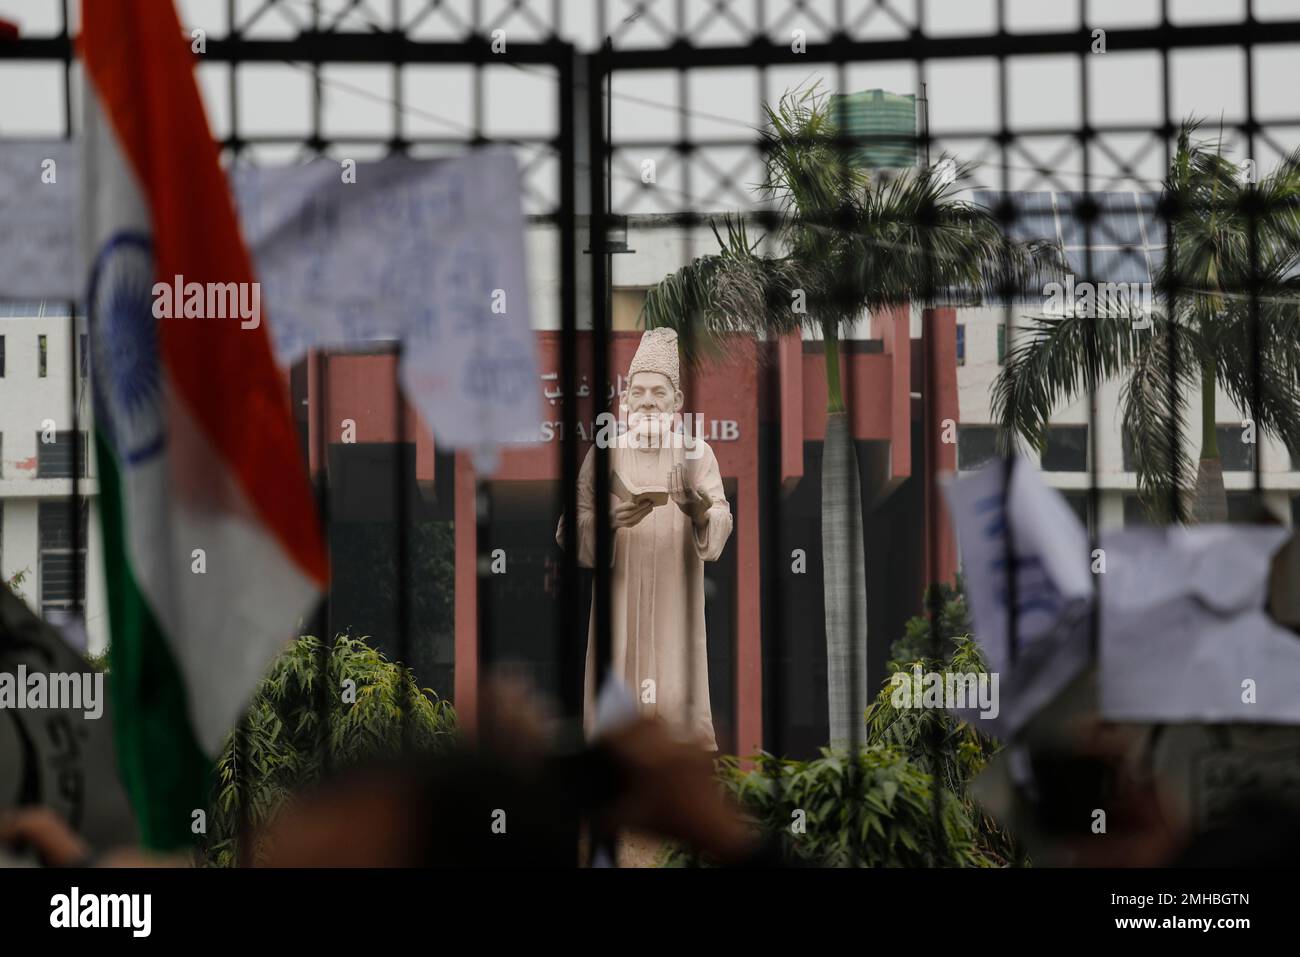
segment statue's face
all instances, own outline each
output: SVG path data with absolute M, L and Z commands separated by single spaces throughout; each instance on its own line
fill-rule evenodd
M 684 401 L 684 397 L 680 390 L 674 389 L 670 379 L 662 373 L 641 371 L 634 374 L 623 397 L 623 403 L 628 409 L 630 424 L 632 418 L 658 414 L 671 414 L 680 410 Z
M 674 415 L 683 405 L 684 397 L 681 391 L 673 388 L 671 380 L 660 372 L 643 372 L 634 373 L 622 398 L 622 404 L 626 410 L 628 430 L 654 445 L 662 437 L 672 432 Z

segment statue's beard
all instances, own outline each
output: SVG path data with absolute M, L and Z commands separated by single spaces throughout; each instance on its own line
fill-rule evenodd
M 632 411 L 628 417 L 628 431 L 640 447 L 656 447 L 673 431 L 675 416 L 672 412 L 648 412 Z

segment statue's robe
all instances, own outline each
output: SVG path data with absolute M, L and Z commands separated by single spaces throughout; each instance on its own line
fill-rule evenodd
M 685 463 L 692 486 L 708 493 L 712 500 L 706 523 L 699 530 L 672 500 L 655 508 L 637 525 L 614 532 L 611 593 L 612 672 L 637 700 L 641 714 L 659 717 L 684 736 L 698 741 L 707 749 L 716 749 L 708 684 L 703 562 L 718 560 L 734 525 L 715 455 L 704 440 L 697 440 L 694 448 L 637 449 L 626 433 L 610 451 L 610 465 L 626 479 L 639 485 L 667 484 L 669 470 L 674 464 Z M 595 486 L 595 448 L 587 453 L 579 475 L 577 538 L 579 565 L 594 568 L 596 537 Z M 587 733 L 591 732 L 595 709 L 595 611 L 594 598 L 587 645 L 584 705 Z M 556 537 L 563 546 L 563 518 Z M 619 501 L 611 495 L 607 508 L 612 509 Z

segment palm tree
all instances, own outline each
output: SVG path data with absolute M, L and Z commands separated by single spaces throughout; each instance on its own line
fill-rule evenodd
M 765 183 L 756 190 L 770 205 L 771 232 L 751 243 L 744 220 L 725 216 L 722 230 L 712 224 L 720 249 L 678 269 L 649 291 L 641 316 L 645 327 L 675 327 L 688 357 L 709 357 L 734 333 L 774 338 L 805 328 L 819 334 L 824 344 L 828 413 L 822 463 L 822 548 L 831 744 L 846 745 L 863 713 L 866 689 L 866 605 L 860 479 L 840 378 L 839 340 L 869 310 L 990 291 L 1059 271 L 1061 259 L 1047 243 L 1008 244 L 988 210 L 953 198 L 971 168 L 952 162 L 887 178 L 855 166 L 833 119 L 829 99 L 816 86 L 784 95 L 775 108 L 764 105 L 767 127 L 758 131 L 765 162 Z
M 1223 156 L 1220 140 L 1197 140 L 1198 121 L 1184 122 L 1164 184 L 1160 208 L 1169 218 L 1168 251 L 1155 279 L 1162 307 L 1148 322 L 1137 322 L 1128 305 L 1097 310 L 1096 316 L 1028 317 L 993 387 L 993 411 L 1008 444 L 1015 433 L 1041 448 L 1049 417 L 1061 405 L 1094 391 L 1100 382 L 1122 375 L 1121 421 L 1131 447 L 1140 490 L 1153 513 L 1183 519 L 1182 491 L 1194 487 L 1191 515 L 1197 521 L 1226 521 L 1227 504 L 1216 432 L 1216 391 L 1220 386 L 1239 410 L 1252 410 L 1255 430 L 1276 436 L 1292 448 L 1300 448 L 1300 321 L 1297 274 L 1300 269 L 1300 151 L 1294 152 L 1257 185 Z M 1202 416 L 1200 460 L 1195 467 L 1183 448 L 1184 419 L 1181 394 L 1200 389 Z

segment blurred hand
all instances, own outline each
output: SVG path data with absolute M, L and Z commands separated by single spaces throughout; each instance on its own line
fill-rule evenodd
M 0 843 L 18 850 L 29 848 L 34 851 L 44 865 L 62 867 L 79 865 L 89 858 L 90 848 L 57 813 L 47 807 L 26 807 L 0 815 Z
M 602 736 L 600 741 L 614 757 L 626 775 L 625 795 L 610 812 L 610 825 L 650 831 L 681 840 L 724 863 L 740 861 L 756 847 L 759 838 L 745 823 L 738 808 L 726 797 L 715 778 L 712 758 L 707 751 L 674 738 L 660 720 L 642 719 Z
M 477 726 L 474 730 L 479 741 L 500 757 L 521 768 L 534 769 L 543 761 L 550 745 L 556 721 L 554 710 L 529 681 L 522 677 L 498 673 L 488 675 L 481 692 Z

